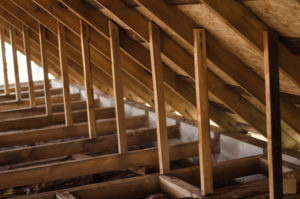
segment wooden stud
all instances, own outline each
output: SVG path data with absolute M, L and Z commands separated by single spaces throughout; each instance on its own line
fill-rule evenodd
M 153 22 L 148 22 L 149 39 L 150 47 L 151 64 L 152 70 L 153 85 L 154 95 L 155 110 L 156 116 L 157 136 L 159 161 L 160 171 L 161 174 L 166 174 L 170 172 L 170 161 L 168 149 L 168 141 L 166 123 L 165 103 L 164 98 L 164 86 L 163 81 L 162 64 L 161 57 L 160 36 L 160 32 L 159 27 L 152 23 Z
M 28 89 L 29 93 L 30 105 L 31 108 L 35 107 L 36 104 L 35 101 L 34 84 L 32 75 L 31 60 L 31 52 L 30 47 L 29 34 L 29 30 L 24 24 L 23 27 L 23 36 L 24 52 L 26 60 L 27 67 L 28 81 Z
M 87 107 L 88 121 L 89 131 L 89 135 L 91 139 L 97 137 L 96 130 L 96 123 L 95 108 L 93 96 L 93 88 L 91 70 L 90 56 L 89 41 L 89 26 L 84 22 L 80 19 L 80 28 L 82 55 L 84 74 L 84 79 L 86 95 Z
M 264 55 L 265 83 L 266 99 L 266 112 L 267 128 L 268 150 L 268 158 L 269 180 L 269 189 L 270 199 L 281 199 L 283 196 L 282 169 L 282 157 L 281 134 L 280 105 L 279 82 L 279 76 L 278 53 L 278 37 L 276 33 L 270 31 L 266 31 L 263 33 Z
M 115 107 L 117 124 L 118 142 L 119 149 L 119 153 L 126 153 L 128 149 L 127 148 L 127 137 L 126 133 L 125 116 L 124 104 L 123 95 L 123 89 L 121 73 L 120 54 L 120 47 L 119 30 L 118 26 L 111 21 L 109 21 L 110 44 L 111 53 L 112 69 L 113 82 L 114 94 Z
M 1 28 L 1 33 L 0 37 L 1 41 L 1 45 L 2 61 L 3 70 L 4 82 L 4 89 L 5 95 L 9 95 L 10 91 L 9 86 L 8 74 L 7 67 L 6 56 L 5 41 L 5 37 L 4 30 L 5 29 Z
M 195 83 L 196 93 L 197 113 L 198 129 L 199 151 L 200 178 L 201 180 L 201 193 L 204 195 L 213 194 L 213 182 L 211 162 L 211 157 L 210 134 L 209 114 L 208 105 L 208 97 L 207 74 L 207 66 L 206 59 L 207 61 L 206 52 L 206 35 L 204 29 L 194 29 L 194 51 L 195 73 Z
M 44 26 L 40 24 L 39 25 L 39 31 L 40 47 L 41 59 L 43 71 L 44 79 L 44 85 L 45 99 L 46 115 L 51 115 L 52 113 L 51 99 L 50 92 L 50 84 L 48 76 L 48 65 L 46 53 L 47 49 L 46 48 L 46 30 Z
M 61 75 L 63 86 L 64 109 L 65 115 L 65 120 L 66 126 L 68 126 L 72 124 L 72 113 L 70 95 L 69 80 L 69 76 L 67 62 L 67 54 L 65 36 L 65 28 L 62 24 L 58 22 L 57 24 L 58 30 L 58 41 L 59 55 L 60 63 Z
M 14 34 L 16 34 L 15 30 L 12 25 L 9 25 L 10 40 L 12 49 L 13 65 L 14 69 L 15 81 L 15 89 L 16 99 L 17 101 L 21 101 L 22 100 L 20 84 L 19 76 L 18 61 L 17 54 L 16 37 L 15 39 L 16 35 Z

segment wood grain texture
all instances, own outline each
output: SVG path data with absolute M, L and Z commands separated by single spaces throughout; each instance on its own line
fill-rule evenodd
M 195 84 L 196 92 L 197 114 L 198 127 L 199 157 L 200 172 L 201 184 L 201 193 L 204 195 L 213 194 L 213 182 L 211 160 L 210 132 L 209 110 L 208 107 L 208 96 L 207 73 L 206 41 L 205 30 L 203 29 L 194 29 L 193 33 L 194 35 L 194 51 L 195 73 Z
M 61 74 L 63 90 L 64 103 L 65 119 L 66 126 L 70 126 L 72 123 L 72 112 L 70 95 L 69 76 L 68 68 L 67 63 L 67 51 L 65 37 L 65 28 L 62 24 L 58 22 L 57 24 L 58 34 L 58 45 L 60 64 Z
M 8 75 L 7 66 L 6 57 L 5 40 L 4 30 L 2 27 L 0 30 L 1 47 L 2 63 L 3 71 L 4 87 L 4 91 L 5 95 L 9 95 L 10 91 L 9 86 Z
M 26 60 L 27 69 L 28 83 L 28 90 L 30 103 L 30 107 L 32 108 L 36 106 L 35 99 L 34 84 L 32 75 L 31 60 L 31 53 L 29 37 L 29 30 L 24 24 L 23 26 L 23 39 L 24 49 L 24 53 Z
M 89 27 L 86 23 L 81 20 L 80 21 L 81 42 L 82 55 L 84 76 L 85 92 L 86 92 L 87 110 L 88 117 L 89 131 L 89 135 L 91 139 L 96 137 L 96 124 L 95 109 L 93 95 L 93 87 L 91 71 L 90 55 L 89 38 L 90 37 L 89 32 Z
M 109 22 L 110 44 L 111 53 L 112 71 L 113 80 L 114 96 L 115 108 L 117 125 L 118 143 L 119 153 L 126 153 L 128 149 L 127 148 L 127 138 L 125 124 L 125 112 L 124 108 L 123 91 L 123 87 L 121 74 L 120 51 L 119 29 L 119 28 L 114 22 L 110 21 Z
M 45 102 L 46 108 L 46 115 L 52 115 L 51 99 L 50 92 L 50 84 L 48 75 L 49 71 L 48 66 L 47 53 L 46 35 L 46 28 L 42 25 L 40 23 L 39 27 L 39 31 L 40 47 L 41 60 L 42 64 L 44 81 Z
M 154 96 L 155 109 L 156 119 L 157 133 L 158 151 L 160 171 L 161 174 L 166 174 L 170 172 L 170 162 L 168 148 L 168 142 L 166 124 L 165 102 L 164 97 L 163 75 L 162 68 L 161 54 L 160 39 L 160 33 L 159 29 L 156 25 L 151 22 L 148 22 L 149 39 L 150 47 L 150 52 L 152 71 L 153 84 Z
M 17 101 L 21 101 L 22 99 L 20 85 L 18 62 L 17 52 L 16 41 L 16 33 L 14 28 L 11 24 L 9 27 L 10 39 L 12 50 L 13 65 L 14 69 L 15 84 L 16 98 Z
M 279 76 L 278 53 L 278 38 L 277 34 L 273 32 L 266 31 L 263 33 L 264 55 L 265 81 L 266 99 L 266 116 L 267 128 L 268 150 L 268 159 L 269 181 L 269 189 L 270 199 L 281 199 L 283 196 L 282 168 L 282 159 L 281 136 L 280 107 L 279 82 Z

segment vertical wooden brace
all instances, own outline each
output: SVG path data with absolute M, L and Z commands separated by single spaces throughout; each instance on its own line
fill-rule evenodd
M 170 162 L 168 148 L 168 141 L 166 123 L 165 103 L 164 96 L 163 72 L 161 57 L 160 34 L 159 27 L 152 23 L 153 22 L 148 22 L 149 39 L 150 47 L 151 64 L 152 70 L 153 85 L 154 95 L 155 108 L 156 118 L 157 133 L 158 151 L 160 171 L 160 174 L 166 174 L 170 172 Z
M 40 24 L 39 25 L 39 35 L 40 43 L 41 61 L 43 70 L 44 82 L 45 103 L 46 111 L 46 115 L 52 115 L 51 97 L 50 90 L 50 84 L 48 74 L 48 65 L 46 51 L 47 53 L 46 38 L 46 31 L 45 27 Z
M 23 42 L 25 55 L 27 68 L 28 82 L 28 90 L 29 94 L 30 106 L 31 108 L 35 107 L 36 104 L 35 101 L 34 84 L 32 75 L 31 60 L 31 53 L 29 39 L 29 30 L 24 24 L 23 26 L 23 31 L 22 29 L 23 35 Z
M 20 83 L 19 77 L 18 60 L 17 55 L 16 38 L 16 34 L 15 30 L 12 25 L 9 25 L 10 40 L 12 48 L 13 65 L 14 69 L 15 81 L 15 91 L 16 99 L 17 101 L 21 101 L 22 99 Z
M 67 62 L 67 54 L 65 38 L 65 28 L 61 23 L 57 22 L 58 34 L 58 41 L 59 55 L 61 74 L 63 90 L 64 107 L 65 117 L 65 122 L 66 126 L 70 126 L 72 123 L 72 115 L 71 100 L 70 93 L 69 80 L 69 76 Z
M 91 73 L 90 53 L 89 44 L 89 27 L 86 23 L 81 20 L 80 21 L 80 29 L 81 41 L 82 55 L 83 63 L 84 75 L 84 79 L 86 95 L 87 107 L 88 123 L 89 131 L 89 135 L 91 139 L 97 137 L 96 130 L 96 121 L 95 108 L 93 94 L 92 76 Z
M 126 153 L 128 149 L 127 148 L 127 139 L 126 132 L 125 113 L 124 106 L 123 93 L 123 89 L 121 73 L 120 54 L 119 27 L 111 21 L 109 21 L 110 44 L 111 53 L 112 69 L 113 82 L 114 96 L 115 106 L 117 130 L 118 140 L 118 145 L 119 153 Z
M 198 134 L 199 146 L 199 159 L 200 171 L 201 193 L 204 195 L 213 194 L 213 181 L 212 172 L 211 155 L 210 132 L 209 114 L 208 105 L 208 96 L 207 73 L 207 68 L 206 45 L 206 35 L 204 29 L 194 29 L 194 53 L 195 75 L 196 101 L 197 107 Z
M 6 56 L 5 41 L 5 37 L 4 30 L 5 29 L 1 28 L 1 33 L 0 37 L 1 41 L 1 45 L 2 61 L 3 70 L 4 84 L 4 89 L 5 95 L 9 95 L 10 94 L 9 85 L 8 74 L 7 67 Z
M 266 103 L 266 114 L 268 147 L 268 162 L 269 184 L 269 189 L 270 199 L 281 199 L 283 196 L 282 169 L 282 159 L 281 136 L 281 131 L 280 108 L 280 99 L 279 76 L 278 53 L 278 37 L 276 33 L 270 31 L 266 31 L 263 33 L 264 53 L 264 65 L 265 81 Z

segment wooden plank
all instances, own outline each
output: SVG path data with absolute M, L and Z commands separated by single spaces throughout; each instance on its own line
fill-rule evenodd
M 24 24 L 23 27 L 23 39 L 24 49 L 25 53 L 24 53 L 26 60 L 27 69 L 28 81 L 28 88 L 29 92 L 30 106 L 32 108 L 36 106 L 35 101 L 34 84 L 32 75 L 31 60 L 31 53 L 29 39 L 29 30 Z
M 15 83 L 16 99 L 17 101 L 21 101 L 22 99 L 20 85 L 19 74 L 18 63 L 18 59 L 17 54 L 15 34 L 16 34 L 15 30 L 12 25 L 9 26 L 10 40 L 12 49 L 13 65 L 14 69 Z
M 29 107 L 30 103 L 30 101 L 26 99 L 22 101 L 15 101 L 17 100 L 2 102 L 0 102 L 0 111 L 3 111 L 13 109 L 18 109 L 22 108 Z M 62 102 L 63 101 L 63 97 L 60 95 L 55 95 L 51 96 L 51 101 L 54 103 Z M 43 97 L 37 97 L 36 100 L 36 105 L 44 105 L 45 103 L 45 98 Z M 71 100 L 78 100 L 81 98 L 81 94 L 80 93 L 76 93 L 71 95 Z
M 158 151 L 160 170 L 160 174 L 166 174 L 170 172 L 170 161 L 168 149 L 168 142 L 166 126 L 166 120 L 165 105 L 164 94 L 163 77 L 162 68 L 160 40 L 160 30 L 156 25 L 151 22 L 148 23 L 150 49 L 150 53 L 152 70 L 153 85 L 154 95 L 155 110 L 156 118 L 157 133 Z
M 12 93 L 9 95 L 0 96 L 0 102 L 10 101 L 15 99 L 15 97 L 16 97 L 14 93 Z M 58 88 L 51 88 L 50 91 L 51 96 L 54 95 L 58 95 L 62 94 L 62 89 Z M 42 89 L 37 89 L 39 90 L 34 90 L 34 96 L 37 97 L 43 97 L 44 95 L 44 90 Z M 27 91 L 21 91 L 22 99 L 29 99 L 30 101 L 29 95 L 31 94 Z
M 34 146 L 29 147 L 25 147 L 0 151 L 0 165 L 6 165 L 29 162 L 43 159 L 47 159 L 57 157 L 61 157 L 67 155 L 71 155 L 85 153 L 94 153 L 105 152 L 114 153 L 118 151 L 117 134 L 113 134 L 111 135 L 103 135 L 91 140 L 87 137 L 69 141 L 56 142 Z M 139 145 L 151 145 L 156 139 L 156 128 L 152 129 L 136 130 L 128 133 L 128 146 Z M 168 126 L 168 134 L 169 138 L 180 138 L 178 126 Z M 194 148 L 196 149 L 197 147 L 195 143 Z
M 111 21 L 109 21 L 110 42 L 111 56 L 112 66 L 113 82 L 114 94 L 114 98 L 116 113 L 118 140 L 119 149 L 119 153 L 126 153 L 128 149 L 127 148 L 127 140 L 125 124 L 125 112 L 124 107 L 123 92 L 123 88 L 121 76 L 120 50 L 119 30 L 118 26 Z
M 46 126 L 63 124 L 65 121 L 64 113 L 54 113 L 56 114 L 41 116 L 42 115 L 33 116 L 25 118 L 21 118 L 5 120 L 0 121 L 0 132 L 1 132 L 26 129 L 41 128 Z M 97 108 L 95 111 L 95 115 L 96 119 L 102 119 L 115 117 L 114 107 L 108 107 L 106 108 Z M 72 112 L 73 116 L 74 123 L 77 122 L 82 122 L 87 121 L 87 117 L 85 114 L 88 112 L 85 110 L 80 110 Z
M 138 167 L 142 165 L 158 165 L 157 148 L 149 148 L 141 150 L 131 151 L 125 154 L 114 154 L 88 158 L 80 160 L 73 160 L 56 163 L 52 163 L 44 165 L 33 166 L 25 168 L 9 170 L 0 172 L 0 188 L 5 188 L 26 185 L 47 182 L 60 179 L 63 179 L 98 173 L 120 170 L 122 169 Z M 216 163 L 216 168 L 214 165 L 213 169 L 218 171 L 218 174 L 225 172 L 230 174 L 223 178 L 227 180 L 234 179 L 230 177 L 241 177 L 240 174 L 244 176 L 250 173 L 255 173 L 256 175 L 259 171 L 259 161 L 257 157 L 251 157 L 250 161 L 258 165 L 255 168 L 252 163 L 251 166 L 246 169 L 237 167 L 234 168 L 239 168 L 237 173 L 232 172 L 232 166 L 222 162 L 222 164 Z M 191 143 L 183 143 L 169 146 L 171 160 L 185 159 L 185 158 L 197 156 L 197 151 L 192 148 L 187 151 L 185 148 Z M 244 163 L 250 163 L 244 159 Z M 185 154 L 180 152 L 185 151 Z M 199 172 L 199 167 L 197 167 Z
M 32 31 L 38 33 L 38 29 L 37 21 L 45 25 L 52 32 L 47 32 L 49 33 L 47 38 L 48 40 L 54 48 L 57 48 L 57 41 L 55 37 L 57 33 L 57 22 L 54 20 L 55 28 L 51 22 L 55 19 L 46 12 L 35 12 L 36 6 L 33 2 L 25 1 L 27 2 L 22 2 L 18 1 L 13 3 L 18 3 L 18 7 L 11 2 L 5 2 L 1 1 L 0 5 L 14 15 L 7 19 L 10 21 L 11 18 L 15 16 L 20 21 L 31 27 Z M 82 71 L 82 67 L 81 69 L 82 62 L 80 53 L 81 51 L 80 47 L 79 22 L 76 18 L 72 17 L 72 19 L 76 21 L 74 24 L 78 24 L 78 38 L 73 34 L 68 34 L 67 39 L 71 53 L 69 53 L 68 64 L 69 62 L 71 77 L 78 83 L 83 82 Z M 93 51 L 97 53 L 93 60 L 96 67 L 92 67 L 95 70 L 92 74 L 94 79 L 95 79 L 94 83 L 98 88 L 107 93 L 109 92 L 112 96 L 112 87 L 110 84 L 111 80 L 109 75 L 107 75 L 111 73 L 111 63 L 109 66 L 110 71 L 101 66 L 106 65 L 107 60 L 102 61 L 100 58 L 102 54 L 95 51 Z M 130 76 L 126 74 L 125 77 L 124 84 L 129 88 L 124 89 L 124 95 L 129 99 L 133 99 L 138 102 L 141 102 L 141 99 L 151 104 L 152 104 L 150 100 L 151 96 L 150 93 L 145 91 L 145 89 L 141 88 L 141 85 L 136 83 L 136 80 L 132 80 Z M 49 68 L 55 70 L 58 65 L 58 62 L 55 58 L 57 56 L 57 52 L 52 47 L 52 51 L 49 47 L 49 50 L 56 60 L 52 62 L 56 65 Z M 95 41 L 99 41 L 98 37 L 93 37 Z M 104 68 L 108 74 L 107 74 L 100 70 Z M 50 3 L 53 5 L 57 5 L 60 9 L 62 7 L 57 4 Z M 67 13 L 67 9 L 63 9 L 63 13 Z M 105 46 L 100 40 L 101 46 Z M 34 35 L 37 33 L 33 34 L 33 39 L 36 40 Z M 56 71 L 58 75 L 60 73 Z M 141 97 L 140 99 L 137 95 Z M 109 46 L 106 47 L 109 49 Z M 64 19 L 67 17 L 63 17 Z M 107 29 L 107 23 L 106 26 Z
M 168 195 L 177 198 L 203 198 L 201 194 L 201 190 L 197 187 L 186 182 L 174 176 L 170 176 L 162 175 L 163 176 L 159 176 L 159 182 L 161 190 Z
M 1 47 L 2 63 L 3 70 L 4 84 L 4 93 L 7 95 L 9 95 L 10 91 L 9 86 L 8 75 L 7 66 L 6 57 L 5 40 L 4 29 L 2 28 L 0 29 L 1 33 L 0 31 Z
M 58 22 L 57 26 L 58 32 L 58 39 L 59 55 L 60 61 L 61 75 L 63 87 L 64 105 L 65 116 L 65 120 L 66 126 L 68 126 L 72 124 L 72 113 L 70 95 L 69 76 L 67 62 L 67 51 L 65 42 L 65 28 L 62 24 Z
M 45 112 L 45 107 L 44 105 L 40 105 L 33 108 L 27 108 L 29 107 L 24 108 L 11 110 L 5 111 L 0 111 L 0 120 L 10 119 L 15 118 L 22 118 L 30 116 L 39 115 L 43 115 Z M 85 109 L 86 107 L 86 102 L 82 100 L 71 101 L 71 107 L 73 111 L 78 110 Z M 64 110 L 64 105 L 63 101 L 62 103 L 57 102 L 59 103 L 53 103 L 51 104 L 52 106 L 53 113 L 63 112 Z
M 175 72 L 168 68 L 164 67 L 165 80 L 168 86 L 165 90 L 166 97 L 166 101 L 186 118 L 196 118 L 195 97 L 194 88 L 186 82 L 178 78 Z M 126 58 L 126 52 L 123 57 L 121 52 L 122 66 L 130 69 L 129 74 L 145 88 L 151 91 L 152 89 L 152 84 L 151 77 L 144 69 L 151 72 L 151 63 L 148 50 L 130 39 L 127 35 L 120 33 L 121 39 L 120 43 L 123 49 L 129 53 L 130 57 L 137 61 L 138 63 L 143 65 L 144 70 Z M 93 28 L 90 33 L 94 35 L 91 39 L 95 38 L 92 43 L 99 50 L 110 60 L 109 50 L 103 47 L 109 46 L 108 41 L 101 39 L 104 35 L 109 38 L 107 23 L 107 18 L 96 10 L 92 10 L 87 7 L 81 1 L 63 0 L 61 2 L 65 4 L 73 13 L 86 21 Z M 73 27 L 72 29 L 75 33 L 77 28 L 76 25 L 76 18 L 65 9 L 57 5 L 52 4 L 50 0 L 45 0 L 41 1 L 34 1 L 37 4 L 54 17 L 64 22 L 69 27 Z M 229 129 L 239 129 L 233 120 L 221 111 L 210 105 L 211 115 L 215 121 L 222 124 L 223 127 Z M 176 57 L 179 54 L 181 55 L 179 60 L 184 60 L 182 57 L 186 54 L 178 53 L 174 50 L 172 45 L 163 44 L 161 48 L 165 48 L 168 46 L 175 51 Z M 149 104 L 152 104 L 151 97 L 146 100 Z M 137 84 L 132 86 L 136 91 Z M 185 60 L 185 66 L 190 64 Z M 193 61 L 191 56 L 191 64 L 193 67 Z M 147 28 L 147 20 L 146 22 L 145 31 Z M 162 42 L 169 39 L 165 38 Z M 113 4 L 119 4 L 119 1 Z M 102 34 L 96 34 L 96 31 Z M 94 56 L 98 58 L 99 54 Z M 148 38 L 148 32 L 146 31 L 147 36 Z
M 261 52 L 263 52 L 263 42 L 261 36 L 265 30 L 270 30 L 270 28 L 261 20 L 257 17 L 255 13 L 242 3 L 237 1 L 231 0 L 222 1 L 222 3 L 217 0 L 201 0 L 208 8 L 221 18 L 239 34 L 244 37 L 246 41 L 257 49 Z M 300 84 L 300 70 L 298 66 L 300 62 L 299 56 L 295 56 L 286 48 L 282 42 L 279 42 L 278 48 L 279 52 L 279 59 L 278 61 L 280 66 L 291 79 L 299 86 Z M 230 14 L 232 9 L 236 10 L 234 15 Z M 229 6 L 224 7 L 224 3 Z
M 123 199 L 137 199 L 144 198 L 151 194 L 156 193 L 160 191 L 158 179 L 158 174 L 152 174 L 148 175 L 133 177 L 122 179 L 113 180 L 105 182 L 91 184 L 75 187 L 53 191 L 41 193 L 30 195 L 26 195 L 26 199 L 55 199 L 57 191 L 62 192 L 66 192 L 66 191 L 71 193 L 75 196 L 79 198 L 92 199 L 99 198 L 103 199 L 120 198 L 121 195 Z M 13 198 L 16 199 L 22 199 L 25 197 L 23 196 Z
M 207 33 L 207 57 L 224 72 L 230 76 L 234 80 L 258 99 L 264 103 L 264 83 L 262 78 L 261 78 L 230 51 L 223 47 L 211 34 Z M 164 1 L 156 0 L 155 1 L 136 0 L 143 8 L 143 13 L 147 16 L 149 16 L 158 24 L 169 31 L 168 32 L 177 38 L 176 41 L 181 41 L 186 43 L 183 47 L 188 49 L 192 48 L 193 40 L 192 31 L 187 31 L 199 26 L 194 21 L 175 7 L 167 5 Z M 261 114 L 253 104 L 243 98 L 238 94 L 232 92 L 230 89 L 224 88 L 224 81 L 221 79 L 217 80 L 218 78 L 212 71 L 208 70 L 209 89 L 210 93 L 216 97 L 236 113 L 249 124 L 264 135 L 266 135 L 265 129 L 264 114 Z M 289 122 L 294 129 L 284 126 L 283 140 L 283 144 L 288 147 L 296 147 L 297 143 L 300 138 L 297 133 L 300 129 L 300 123 L 295 120 L 300 113 L 298 109 L 294 109 L 285 103 L 284 110 L 288 113 L 284 115 L 283 119 Z M 124 11 L 122 6 L 123 12 L 119 12 L 126 21 L 136 32 L 141 34 L 143 32 L 141 22 L 145 27 L 145 20 L 139 19 L 139 23 L 135 23 L 140 14 L 138 13 L 124 16 Z M 118 4 L 110 4 L 108 9 L 119 9 L 121 5 L 115 6 Z M 192 71 L 188 71 L 186 67 L 182 67 L 189 75 L 192 79 L 194 75 Z M 185 64 L 184 66 L 189 65 L 191 59 L 189 58 L 184 59 Z M 109 2 L 106 0 L 96 0 L 99 2 Z M 144 38 L 146 36 L 142 34 Z M 169 48 L 173 50 L 170 46 Z
M 22 145 L 33 144 L 37 142 L 45 142 L 53 140 L 64 139 L 70 138 L 88 136 L 88 126 L 87 122 L 83 123 L 74 124 L 68 127 L 64 126 L 55 126 L 38 129 L 31 130 L 27 130 L 12 132 L 1 133 L 0 136 L 1 137 L 0 144 L 1 147 L 8 147 L 16 145 Z M 100 135 L 104 133 L 115 132 L 116 130 L 116 125 L 114 117 L 109 119 L 101 120 L 96 121 L 97 135 Z M 126 118 L 126 128 L 129 129 L 141 128 L 146 126 L 146 119 L 144 115 L 140 116 L 135 116 Z
M 196 93 L 197 113 L 198 129 L 199 151 L 200 179 L 201 177 L 201 193 L 204 195 L 213 194 L 213 182 L 211 162 L 210 129 L 209 113 L 208 104 L 208 95 L 207 74 L 206 40 L 205 29 L 194 29 L 194 50 L 195 72 L 195 83 Z
M 76 199 L 73 195 L 68 192 L 64 192 L 60 193 L 56 193 L 56 199 Z
M 46 115 L 51 115 L 52 113 L 51 104 L 50 93 L 50 89 L 48 73 L 48 66 L 46 53 L 47 49 L 46 42 L 46 31 L 45 27 L 40 24 L 39 26 L 39 30 L 40 48 L 41 60 L 42 64 L 44 80 L 44 85 L 45 99 L 46 111 Z
M 277 33 L 265 31 L 263 35 L 264 47 L 264 59 L 265 79 L 266 101 L 267 134 L 268 144 L 268 157 L 269 179 L 269 185 L 270 199 L 277 199 L 282 198 L 283 194 L 282 173 L 282 159 L 281 136 L 280 106 L 279 81 L 278 51 L 278 36 L 275 34 Z
M 82 56 L 84 72 L 84 81 L 86 94 L 87 108 L 88 119 L 89 127 L 89 135 L 91 139 L 96 137 L 96 123 L 94 106 L 93 91 L 93 87 L 91 75 L 90 51 L 89 42 L 89 28 L 87 24 L 81 20 L 80 21 L 80 28 Z

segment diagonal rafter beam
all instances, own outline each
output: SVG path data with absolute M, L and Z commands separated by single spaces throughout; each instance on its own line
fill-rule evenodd
M 167 101 L 171 106 L 176 107 L 175 109 L 184 114 L 188 113 L 189 118 L 194 115 L 195 95 L 193 92 L 186 92 L 194 89 L 182 80 L 178 79 L 176 74 L 165 67 L 164 73 L 168 79 L 169 87 L 166 87 L 165 93 Z M 99 47 L 109 60 L 109 49 L 102 47 L 108 46 L 109 37 L 107 25 L 108 20 L 99 12 L 95 10 L 88 9 L 88 12 L 84 12 L 85 8 L 81 2 L 73 1 L 63 1 L 75 14 L 85 19 L 85 21 L 100 33 L 106 37 L 102 39 L 101 35 L 94 33 L 91 29 L 91 33 L 97 41 L 93 42 L 94 46 L 99 39 L 103 43 Z M 76 24 L 76 20 L 72 14 L 68 13 L 68 10 L 64 9 L 56 4 L 53 4 L 53 1 L 46 0 L 44 1 L 35 1 L 37 4 L 54 17 L 66 24 L 66 26 L 75 32 L 77 28 Z M 123 33 L 121 36 L 121 46 L 123 49 L 125 44 L 127 46 L 126 50 L 135 49 L 135 51 L 126 52 L 131 54 L 131 58 L 138 56 L 138 63 L 143 63 L 145 69 L 150 70 L 151 66 L 149 56 L 149 51 L 145 50 L 142 46 L 139 46 L 132 42 L 129 37 L 125 42 Z M 226 115 L 211 105 L 212 112 L 211 117 L 224 128 L 229 129 L 238 129 L 235 123 Z M 152 85 L 151 76 L 145 75 L 142 79 L 141 83 L 147 85 L 148 89 L 153 90 Z M 131 72 L 135 77 L 139 76 L 145 72 L 144 70 L 136 65 L 138 68 Z M 121 52 L 121 58 L 123 62 L 127 55 Z M 91 25 L 90 21 L 94 21 Z M 90 20 L 87 20 L 87 16 Z M 89 16 L 83 14 L 85 13 Z M 134 48 L 130 47 L 134 46 Z M 176 95 L 180 94 L 180 96 Z
M 232 28 L 252 45 L 256 48 L 263 54 L 263 40 L 262 36 L 264 30 L 270 30 L 270 28 L 262 21 L 249 9 L 239 1 L 229 0 L 222 1 L 214 0 L 201 0 L 202 3 L 206 5 L 209 9 L 219 16 L 222 20 Z M 300 86 L 300 57 L 294 55 L 284 46 L 282 42 L 279 42 L 278 48 L 279 54 L 279 64 L 283 72 L 293 79 L 293 81 Z M 235 10 L 234 14 L 232 14 L 232 10 Z M 228 6 L 224 6 L 225 3 Z
M 262 79 L 230 52 L 219 44 L 208 32 L 207 37 L 208 58 L 228 74 L 233 79 L 252 94 L 256 98 L 264 104 L 264 83 Z M 187 47 L 192 46 L 193 42 L 192 31 L 185 31 L 198 25 L 176 8 L 168 5 L 161 1 L 155 0 L 151 2 L 143 0 L 137 0 L 138 4 L 144 8 L 150 15 L 162 24 L 170 29 L 179 38 L 183 40 L 187 43 Z M 296 131 L 300 132 L 300 124 L 294 119 L 300 114 L 298 109 L 292 105 L 282 102 L 283 118 L 289 125 L 284 125 L 283 128 L 286 133 L 283 133 L 287 140 L 294 140 L 290 143 L 298 144 L 300 138 Z M 244 119 L 248 122 L 247 117 L 248 113 L 247 109 L 240 107 L 236 108 L 236 112 Z M 262 131 L 257 128 L 256 123 L 262 122 L 260 121 L 251 120 L 256 122 L 249 123 L 261 132 L 265 132 L 265 127 Z M 175 19 L 180 19 L 180 23 L 179 21 Z M 97 0 L 102 1 L 104 0 Z
M 37 22 L 24 12 L 20 12 L 17 7 L 6 1 L 1 1 L 0 4 L 1 7 L 7 10 L 21 21 L 31 28 L 31 38 L 35 43 L 38 39 L 38 35 L 36 34 L 38 30 Z M 105 73 L 100 70 L 96 67 L 93 67 L 94 70 L 93 75 L 93 79 L 95 79 L 96 86 L 107 93 L 107 92 L 112 93 L 111 85 L 111 78 Z M 79 62 L 77 58 L 82 56 L 78 55 L 74 55 L 73 47 L 69 45 L 68 52 L 69 56 L 68 63 L 73 71 L 71 77 L 75 77 L 81 81 L 79 82 L 83 82 L 81 65 L 81 59 Z M 49 45 L 48 46 L 49 48 L 52 47 L 51 52 L 53 55 L 57 56 L 57 39 L 54 34 L 48 32 L 47 37 Z M 144 89 L 139 87 L 133 90 L 135 91 L 139 91 L 138 95 L 144 100 L 150 104 L 152 100 L 148 101 L 152 95 Z M 126 98 L 135 100 L 139 98 L 136 98 L 137 94 L 132 92 L 125 88 L 125 94 L 124 92 Z M 1 14 L 4 18 L 9 20 L 10 24 L 14 18 L 6 13 L 2 12 L 4 10 L 0 9 Z M 135 82 L 130 77 L 125 75 L 128 79 L 127 82 Z M 56 61 L 54 66 L 58 66 L 59 62 L 56 56 Z M 21 26 L 20 22 L 14 21 L 20 25 L 14 24 L 17 26 Z M 74 62 L 76 59 L 77 63 Z
M 265 134 L 265 123 L 264 125 L 265 116 L 246 100 L 240 96 L 231 92 L 229 89 L 224 87 L 224 82 L 212 72 L 208 70 L 209 89 L 211 94 L 219 99 L 243 118 L 247 122 L 253 126 L 261 133 Z M 148 42 L 148 37 L 145 32 L 147 23 L 147 19 L 135 10 L 130 8 L 120 0 L 116 0 L 112 3 L 107 0 L 96 0 L 99 4 L 107 9 L 105 14 L 109 14 L 112 18 L 117 19 L 119 23 L 124 24 L 131 29 L 146 42 Z M 240 61 L 225 49 L 222 49 L 218 43 L 208 34 L 207 40 L 208 46 L 208 58 L 213 58 L 216 65 L 221 65 L 231 72 L 236 77 L 244 76 L 250 74 L 255 74 Z M 194 71 L 191 71 L 189 66 L 193 64 L 193 58 L 189 54 L 186 58 L 186 54 L 181 48 L 180 56 L 175 56 L 169 53 L 170 49 L 173 51 L 171 39 L 164 34 L 160 34 L 164 43 L 162 46 L 162 53 L 171 57 L 174 61 L 178 57 L 184 60 L 185 64 L 181 65 L 181 69 L 185 71 L 194 80 Z M 178 13 L 179 14 L 179 18 L 189 20 L 185 15 L 181 18 L 182 13 L 178 10 L 173 10 L 173 8 L 165 4 L 161 1 L 155 1 L 155 3 L 147 1 L 148 6 L 154 6 L 151 11 L 156 11 L 162 13 L 167 13 L 167 16 L 171 16 L 171 18 L 164 18 L 166 24 L 173 21 L 179 21 L 175 19 Z M 187 29 L 191 29 L 191 38 L 187 39 L 183 38 L 186 42 L 186 43 L 192 47 L 192 28 L 197 26 L 193 23 L 191 26 L 179 28 L 181 32 L 188 32 Z M 287 137 L 286 140 L 289 145 L 295 145 L 296 141 L 292 140 L 292 138 Z M 259 87 L 253 86 L 253 82 L 247 82 L 247 86 L 251 86 L 253 91 L 257 89 L 262 89 Z M 157 19 L 159 15 L 156 13 L 148 12 L 151 14 Z M 241 68 L 246 70 L 245 74 L 243 70 L 241 74 L 236 68 Z M 177 30 L 177 23 L 169 27 Z M 217 53 L 213 53 L 215 49 L 218 49 Z M 248 78 L 244 77 L 243 79 L 238 79 L 241 81 Z M 62 0 L 64 3 L 70 0 Z M 226 59 L 220 58 L 223 56 L 228 58 Z M 222 56 L 218 57 L 220 53 Z M 176 31 L 174 31 L 177 35 Z

